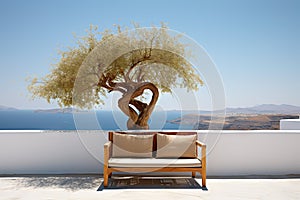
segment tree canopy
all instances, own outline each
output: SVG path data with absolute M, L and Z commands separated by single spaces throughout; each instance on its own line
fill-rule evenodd
M 45 77 L 39 80 L 35 77 L 29 87 L 34 97 L 40 97 L 44 98 L 49 102 L 55 99 L 61 107 L 66 106 L 77 106 L 81 108 L 90 108 L 104 103 L 103 99 L 109 92 L 116 91 L 121 92 L 123 96 L 119 101 L 118 105 L 123 112 L 129 117 L 128 126 L 147 127 L 147 122 L 158 98 L 160 92 L 166 92 L 171 93 L 173 88 L 177 87 L 184 88 L 188 90 L 197 90 L 199 85 L 203 84 L 201 79 L 192 66 L 185 58 L 188 56 L 192 56 L 192 52 L 188 52 L 185 45 L 180 40 L 180 35 L 171 35 L 166 27 L 163 23 L 161 27 L 141 28 L 136 24 L 134 30 L 117 26 L 116 31 L 108 30 L 99 33 L 96 26 L 91 26 L 86 36 L 77 39 L 77 45 L 66 50 L 59 52 L 60 56 L 59 62 L 55 63 L 51 72 Z M 152 98 L 149 104 L 143 102 L 136 97 L 142 96 L 145 90 L 150 90 L 152 93 Z

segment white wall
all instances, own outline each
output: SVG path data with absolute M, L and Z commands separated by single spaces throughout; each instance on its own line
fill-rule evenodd
M 78 134 L 74 131 L 61 132 L 49 131 L 0 131 L 0 174 L 50 174 L 79 173 L 102 173 L 102 167 L 101 163 L 91 156 L 82 144 Z M 100 146 L 103 146 L 104 141 L 99 141 L 99 134 L 96 132 L 85 132 L 92 141 L 99 146 L 99 154 L 102 154 Z
M 300 158 L 299 154 L 300 150 L 300 131 L 223 131 L 217 144 L 212 150 L 208 156 L 208 174 L 211 175 L 281 175 L 296 174 L 300 175 Z
M 106 141 L 105 136 L 107 134 L 99 131 L 68 131 L 64 132 L 54 131 L 0 131 L 0 174 L 69 174 L 78 173 L 83 174 L 94 173 L 101 174 L 103 168 L 101 161 L 103 158 L 103 145 Z M 220 135 L 217 131 L 200 131 L 199 138 L 208 144 L 208 175 L 220 176 L 241 175 L 277 175 L 300 174 L 300 156 L 298 155 L 300 151 L 300 131 L 222 131 Z

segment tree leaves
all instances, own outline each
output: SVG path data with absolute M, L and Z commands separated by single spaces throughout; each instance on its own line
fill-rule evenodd
M 137 24 L 134 31 L 125 28 L 123 32 L 120 26 L 117 26 L 117 32 L 106 30 L 102 32 L 98 32 L 96 26 L 91 26 L 86 36 L 77 39 L 77 46 L 68 48 L 67 50 L 59 52 L 60 56 L 59 62 L 55 63 L 51 73 L 39 81 L 33 79 L 29 89 L 33 96 L 45 98 L 49 102 L 52 100 L 56 100 L 60 106 L 68 106 L 75 105 L 84 108 L 90 108 L 95 105 L 104 103 L 102 98 L 107 92 L 116 91 L 122 92 L 123 94 L 134 88 L 135 83 L 146 82 L 152 83 L 162 92 L 172 92 L 172 88 L 179 87 L 186 88 L 189 90 L 197 90 L 199 85 L 203 84 L 201 79 L 192 66 L 186 59 L 192 52 L 187 52 L 185 44 L 181 43 L 179 34 L 175 35 L 169 34 L 166 25 L 164 24 L 160 27 L 154 27 L 146 29 L 140 28 Z M 80 90 L 75 91 L 73 86 L 80 83 Z M 84 66 L 84 70 L 80 69 Z

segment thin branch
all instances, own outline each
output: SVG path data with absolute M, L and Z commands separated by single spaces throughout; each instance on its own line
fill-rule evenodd
M 141 82 L 142 78 L 141 80 L 142 72 L 142 70 L 140 70 L 139 72 L 138 79 L 137 77 L 138 82 Z
M 46 84 L 46 82 L 44 81 L 35 81 L 34 84 Z
M 142 82 L 144 80 L 145 74 L 143 74 L 143 75 L 139 77 L 139 82 Z
M 125 76 L 126 78 L 130 80 L 130 74 L 135 67 L 141 63 L 148 60 L 152 60 L 150 58 L 151 54 L 149 57 L 145 56 L 144 55 L 143 59 L 137 61 L 133 64 L 132 64 L 130 68 L 127 72 Z
M 76 92 L 80 94 L 81 93 L 87 90 L 89 90 L 93 88 L 94 87 L 98 86 L 98 84 L 94 84 L 90 86 L 82 89 Z
M 113 89 L 108 91 L 109 93 L 113 91 L 118 91 L 122 93 L 122 94 L 126 93 L 126 90 L 123 89 L 118 87 L 117 87 L 113 88 Z

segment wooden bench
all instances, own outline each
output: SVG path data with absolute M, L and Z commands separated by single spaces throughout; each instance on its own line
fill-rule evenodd
M 206 145 L 203 143 L 197 140 L 197 132 L 147 132 L 143 133 L 131 132 L 109 132 L 108 138 L 109 140 L 104 146 L 104 169 L 103 173 L 104 179 L 104 187 L 108 187 L 108 181 L 113 172 L 172 172 L 191 172 L 192 177 L 196 177 L 196 172 L 200 172 L 202 179 L 202 187 L 206 187 Z M 201 157 L 198 156 L 198 148 L 201 147 Z M 170 141 L 166 145 L 162 146 L 166 141 Z M 179 153 L 177 149 L 181 149 Z M 188 143 L 191 139 L 192 142 Z M 184 146 L 184 144 L 188 144 L 188 145 Z

